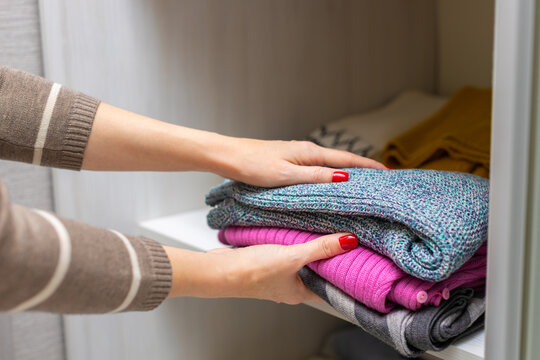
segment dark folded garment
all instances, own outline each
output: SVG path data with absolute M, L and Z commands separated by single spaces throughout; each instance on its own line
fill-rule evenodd
M 488 180 L 472 175 L 463 173 L 425 170 L 399 170 L 347 169 L 350 176 L 349 181 L 341 183 L 305 184 L 269 189 L 256 187 L 236 182 L 229 182 L 213 189 L 207 197 L 207 204 L 215 207 L 208 214 L 208 223 L 213 228 L 222 229 L 232 225 L 291 228 L 321 233 L 353 232 L 363 244 L 390 258 L 407 273 L 424 280 L 439 281 L 447 278 L 473 255 L 487 238 L 489 185 Z
M 306 266 L 299 271 L 299 275 L 307 287 L 327 302 L 336 310 L 352 323 L 396 349 L 401 354 L 408 357 L 416 356 L 428 350 L 440 351 L 455 341 L 483 327 L 485 307 L 485 302 L 483 294 L 475 294 L 473 289 L 457 289 L 452 292 L 450 298 L 438 307 L 426 307 L 415 312 L 401 308 L 395 309 L 387 314 L 382 314 L 367 307 L 354 299 L 319 276 Z

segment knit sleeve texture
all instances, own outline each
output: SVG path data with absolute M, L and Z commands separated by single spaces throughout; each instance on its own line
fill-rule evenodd
M 172 275 L 170 262 L 162 246 L 151 240 L 125 235 L 116 231 L 106 230 L 58 217 L 51 213 L 11 204 L 5 187 L 0 182 L 0 311 L 22 311 L 29 310 L 59 313 L 101 313 L 150 310 L 162 303 L 170 291 Z
M 100 101 L 94 98 L 34 75 L 0 65 L 0 158 L 4 159 L 24 162 L 47 166 L 77 170 L 81 168 L 84 154 L 98 105 Z

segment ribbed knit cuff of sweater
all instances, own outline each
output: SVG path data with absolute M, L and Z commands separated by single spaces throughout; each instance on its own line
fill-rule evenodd
M 81 166 L 85 149 L 97 108 L 100 101 L 94 98 L 39 77 L 20 71 L 0 66 L 0 106 L 2 118 L 0 125 L 0 152 L 3 159 L 32 163 L 39 165 L 79 170 Z

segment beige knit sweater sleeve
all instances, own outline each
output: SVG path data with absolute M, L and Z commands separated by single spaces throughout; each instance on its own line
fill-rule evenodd
M 153 309 L 165 299 L 171 288 L 171 265 L 162 246 L 151 240 L 128 236 L 115 231 L 102 229 L 58 217 L 51 213 L 26 208 L 11 203 L 4 185 L 0 183 L 0 311 L 13 311 L 34 310 L 61 313 L 102 313 Z M 85 149 L 99 101 L 93 98 L 33 75 L 0 66 L 0 158 L 48 166 L 79 170 L 81 166 Z

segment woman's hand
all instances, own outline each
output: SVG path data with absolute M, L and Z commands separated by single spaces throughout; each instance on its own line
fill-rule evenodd
M 348 173 L 335 169 L 346 168 L 363 167 L 379 169 L 388 169 L 384 165 L 374 160 L 356 155 L 349 152 L 321 147 L 309 141 L 268 141 L 238 138 L 224 138 L 220 146 L 221 150 L 216 152 L 212 162 L 216 164 L 214 171 L 224 177 L 263 187 L 273 187 L 303 183 L 314 183 L 339 182 L 348 180 Z
M 87 170 L 144 171 L 209 171 L 228 178 L 259 186 L 272 187 L 302 183 L 315 183 L 347 180 L 348 174 L 335 170 L 350 167 L 367 167 L 381 169 L 387 168 L 376 161 L 343 151 L 324 148 L 307 141 L 268 141 L 229 137 L 210 132 L 193 129 L 166 123 L 101 103 L 98 108 L 86 149 L 82 167 Z
M 181 249 L 165 247 L 173 268 L 173 283 L 169 297 L 186 296 L 206 297 L 210 298 L 227 297 L 255 298 L 290 304 L 296 304 L 307 301 L 323 301 L 305 286 L 296 272 L 310 262 L 335 256 L 357 247 L 358 242 L 355 236 L 350 234 L 333 234 L 320 237 L 307 243 L 287 246 L 281 245 L 258 245 L 235 249 L 218 249 L 203 253 L 199 253 Z

